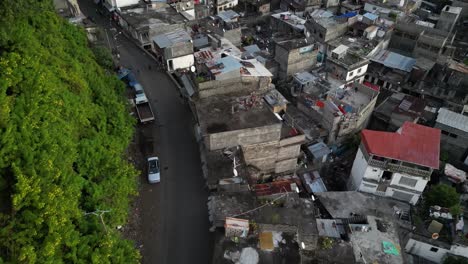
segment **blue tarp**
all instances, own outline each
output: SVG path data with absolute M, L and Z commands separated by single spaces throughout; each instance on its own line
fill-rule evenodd
M 357 15 L 357 12 L 349 12 L 344 14 L 343 14 L 339 16 L 336 16 L 336 18 L 349 18 L 353 17 Z

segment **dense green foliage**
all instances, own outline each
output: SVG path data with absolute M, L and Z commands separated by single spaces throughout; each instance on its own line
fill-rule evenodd
M 123 95 L 124 87 L 113 75 L 104 71 L 96 62 L 95 57 L 89 48 L 84 31 L 55 15 L 51 1 L 21 0 L 2 0 L 0 5 L 0 186 L 2 195 L 0 199 L 0 262 L 27 263 L 136 263 L 140 258 L 131 241 L 124 240 L 115 227 L 125 223 L 131 196 L 136 192 L 136 171 L 125 159 L 123 154 L 130 141 L 133 131 L 134 120 L 129 116 Z M 111 210 L 103 216 L 105 227 L 97 215 L 83 213 L 98 210 Z
M 436 205 L 448 208 L 458 205 L 459 203 L 460 196 L 459 195 L 454 188 L 448 185 L 444 184 L 438 184 L 438 185 L 431 187 L 430 191 L 426 194 L 426 202 L 427 206 L 431 206 Z

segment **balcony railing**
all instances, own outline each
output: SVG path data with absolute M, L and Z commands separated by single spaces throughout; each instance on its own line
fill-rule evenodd
M 432 171 L 428 171 L 415 168 L 408 167 L 400 164 L 395 164 L 388 161 L 382 161 L 370 158 L 368 161 L 369 165 L 381 168 L 385 170 L 389 170 L 389 171 L 405 173 L 411 175 L 425 177 L 430 177 Z

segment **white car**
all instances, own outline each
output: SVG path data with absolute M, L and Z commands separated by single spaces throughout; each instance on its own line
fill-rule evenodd
M 160 181 L 160 166 L 158 157 L 152 157 L 148 158 L 148 179 L 149 183 L 159 183 Z
M 148 102 L 148 100 L 144 91 L 143 87 L 138 83 L 137 82 L 134 86 L 135 92 L 135 98 L 136 104 L 139 104 Z

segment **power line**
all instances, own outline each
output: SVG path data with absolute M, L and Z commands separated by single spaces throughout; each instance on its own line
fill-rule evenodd
M 112 210 L 101 210 L 97 209 L 96 211 L 92 212 L 84 212 L 84 214 L 85 216 L 93 214 L 94 215 L 98 216 L 100 218 L 101 222 L 103 225 L 105 229 L 106 233 L 108 233 L 108 230 L 103 218 L 103 214 L 108 213 Z

